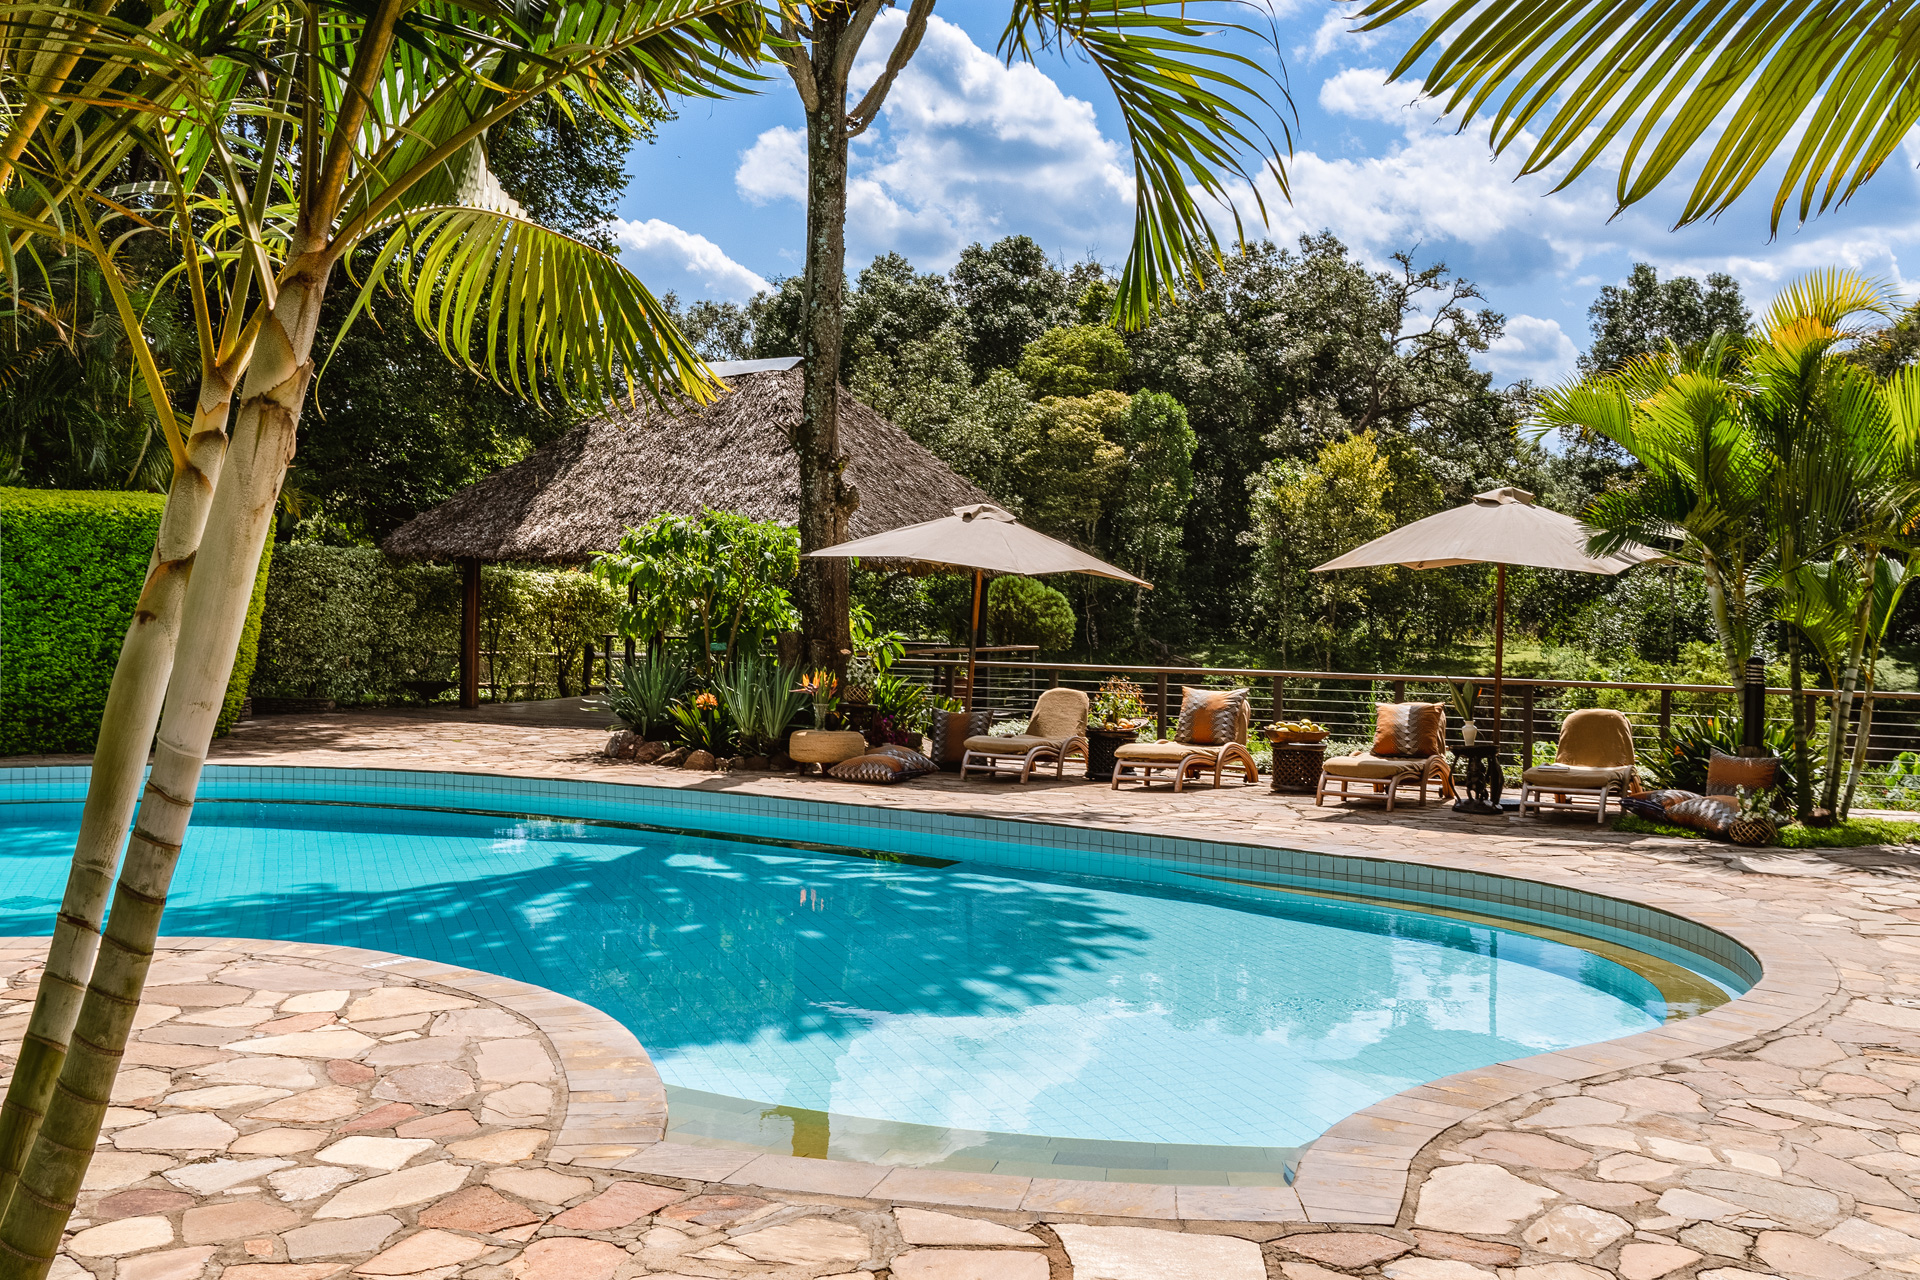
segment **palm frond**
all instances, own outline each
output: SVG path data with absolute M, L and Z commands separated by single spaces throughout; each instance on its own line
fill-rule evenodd
M 1256 86 L 1264 81 L 1297 119 L 1285 82 L 1257 62 L 1226 47 L 1225 36 L 1249 37 L 1278 52 L 1272 37 L 1244 24 L 1202 20 L 1181 0 L 1016 0 L 998 46 L 1003 58 L 1032 60 L 1038 48 L 1081 53 L 1098 69 L 1119 105 L 1134 161 L 1136 214 L 1133 242 L 1123 269 L 1112 312 L 1115 322 L 1131 328 L 1145 323 L 1157 303 L 1202 282 L 1202 264 L 1222 261 L 1221 243 L 1196 196 L 1196 191 L 1227 209 L 1242 241 L 1244 228 L 1231 186 L 1243 185 L 1264 224 L 1267 211 L 1257 183 L 1262 170 L 1273 178 L 1282 198 L 1291 198 L 1285 158 L 1259 118 L 1274 109 Z M 1286 119 L 1275 112 L 1287 158 L 1292 154 L 1292 136 Z
M 542 380 L 551 382 L 567 400 L 596 404 L 643 389 L 654 395 L 677 393 L 709 401 L 720 388 L 672 324 L 667 310 L 615 257 L 506 210 L 447 206 L 412 210 L 395 222 L 341 332 L 369 306 L 376 291 L 389 281 L 410 300 L 415 324 L 438 341 L 449 359 L 539 404 Z
M 1713 139 L 1677 222 L 1683 226 L 1729 208 L 1775 157 L 1792 145 L 1771 208 L 1774 229 L 1797 194 L 1800 220 L 1844 202 L 1890 158 L 1920 116 L 1920 0 L 1828 0 L 1806 6 L 1778 0 L 1457 0 L 1438 14 L 1392 72 L 1397 78 L 1434 54 L 1424 85 L 1466 124 L 1491 103 L 1490 140 L 1497 153 L 1531 137 L 1521 172 L 1534 173 L 1565 164 L 1556 190 L 1574 181 L 1612 150 L 1621 150 L 1615 200 L 1624 209 L 1658 188 L 1702 140 Z M 1422 10 L 1427 0 L 1372 0 L 1361 13 L 1362 30 L 1373 30 Z

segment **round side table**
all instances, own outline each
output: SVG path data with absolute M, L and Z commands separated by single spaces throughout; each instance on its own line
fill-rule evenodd
M 1325 742 L 1309 743 L 1272 743 L 1271 791 L 1276 794 L 1312 794 L 1316 791 L 1325 756 Z
M 819 765 L 822 772 L 834 765 L 867 753 L 868 746 L 865 736 L 859 732 L 824 730 L 798 730 L 791 734 L 788 749 L 788 756 L 798 763 Z

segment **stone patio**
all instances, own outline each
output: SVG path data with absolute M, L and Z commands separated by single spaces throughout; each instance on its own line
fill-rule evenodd
M 564 707 L 464 719 L 435 711 L 252 721 L 215 747 L 216 762 L 449 769 L 691 787 L 1103 826 L 1455 866 L 1571 885 L 1680 912 L 1733 934 L 1766 961 L 1767 981 L 1723 1009 L 1637 1037 L 1451 1077 L 1368 1109 L 1318 1142 L 1301 1169 L 1300 1200 L 1034 1179 L 1015 1192 L 983 1175 L 971 1204 L 895 1170 L 662 1144 L 658 1085 L 632 1037 L 591 1009 L 518 983 L 403 958 L 274 943 L 175 943 L 156 978 L 112 1122 L 58 1272 L 122 1280 L 317 1280 L 354 1275 L 510 1280 L 624 1280 L 625 1276 L 888 1275 L 907 1280 L 1115 1280 L 1385 1277 L 1389 1280 L 1739 1280 L 1756 1275 L 1835 1280 L 1920 1269 L 1920 859 L 1899 850 L 1737 859 L 1727 847 L 1618 834 L 1572 820 L 1465 819 L 1442 807 L 1320 809 L 1255 788 L 1143 792 L 1077 783 L 964 784 L 945 776 L 887 789 L 769 775 L 703 775 L 597 759 L 605 736 Z M 31 997 L 31 951 L 6 954 L 14 998 Z M 0 1035 L 19 1035 L 26 1005 L 0 1009 Z

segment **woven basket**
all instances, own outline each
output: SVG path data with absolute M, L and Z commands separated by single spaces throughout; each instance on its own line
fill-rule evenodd
M 1762 846 L 1772 844 L 1778 837 L 1778 829 L 1775 823 L 1766 819 L 1736 819 L 1728 826 L 1728 838 L 1734 843 L 1746 846 Z
M 787 754 L 797 762 L 831 765 L 865 754 L 869 748 L 865 737 L 858 732 L 825 730 L 798 730 L 791 735 Z

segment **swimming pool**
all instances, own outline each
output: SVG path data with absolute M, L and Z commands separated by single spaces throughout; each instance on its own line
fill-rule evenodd
M 668 1084 L 673 1137 L 895 1163 L 1055 1174 L 1178 1171 L 1278 1182 L 1297 1150 L 1344 1115 L 1416 1083 L 1501 1060 L 1630 1034 L 1722 1001 L 1757 975 L 1736 950 L 1601 920 L 1605 900 L 1498 904 L 1457 884 L 1451 893 L 1315 878 L 1257 858 L 1231 863 L 1183 841 L 1098 852 L 1031 826 L 803 805 L 616 787 L 334 770 L 210 769 L 168 909 L 168 933 L 272 938 L 381 948 L 505 974 L 593 1003 L 634 1030 Z M 0 934 L 42 935 L 57 903 L 80 807 L 72 770 L 10 770 L 0 789 Z

